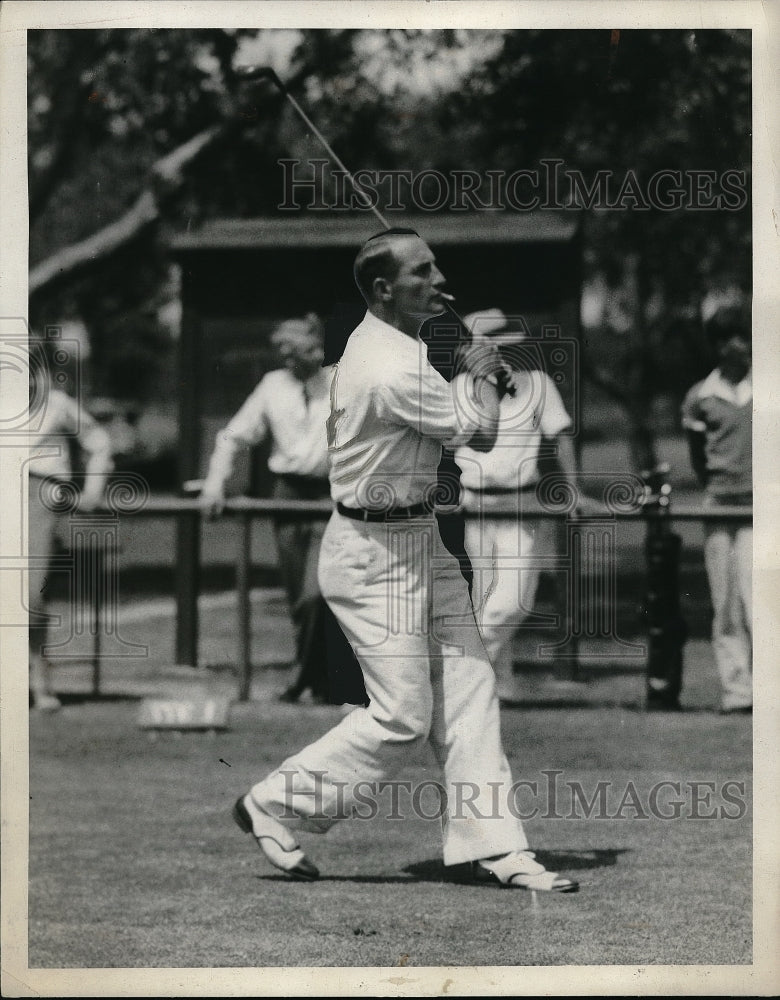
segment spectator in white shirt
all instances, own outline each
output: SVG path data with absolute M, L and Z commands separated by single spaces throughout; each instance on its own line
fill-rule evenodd
M 219 515 L 225 504 L 225 484 L 232 473 L 237 452 L 268 440 L 270 444 L 269 469 L 274 475 L 272 498 L 286 500 L 313 500 L 330 498 L 326 426 L 330 410 L 330 388 L 333 366 L 324 367 L 324 331 L 318 316 L 309 314 L 303 318 L 284 321 L 275 329 L 271 340 L 285 366 L 267 373 L 224 429 L 218 434 L 201 494 L 201 505 L 207 516 Z M 365 700 L 360 675 L 351 653 L 321 595 L 317 580 L 317 565 L 325 521 L 307 521 L 278 515 L 273 522 L 278 555 L 278 566 L 287 595 L 296 632 L 297 679 L 281 696 L 283 701 L 295 702 L 308 690 L 315 701 Z M 322 649 L 329 647 L 330 680 Z
M 739 307 L 724 307 L 708 321 L 708 332 L 717 354 L 718 366 L 702 381 L 696 383 L 687 394 L 682 407 L 682 423 L 687 433 L 692 467 L 705 493 L 705 504 L 710 507 L 752 506 L 752 412 L 753 406 L 751 329 L 749 312 Z M 721 684 L 721 710 L 723 714 L 752 712 L 752 522 L 721 520 L 705 525 L 704 555 L 713 609 L 712 642 L 715 661 Z
M 569 414 L 552 379 L 543 371 L 530 368 L 520 345 L 527 336 L 522 322 L 513 323 L 499 310 L 495 309 L 465 317 L 466 325 L 476 333 L 491 337 L 499 348 L 510 373 L 501 396 L 497 441 L 490 453 L 480 453 L 466 445 L 456 451 L 456 461 L 462 470 L 462 502 L 465 509 L 476 515 L 466 520 L 465 547 L 473 568 L 472 600 L 477 621 L 496 675 L 499 697 L 506 704 L 522 701 L 523 693 L 514 671 L 513 639 L 518 627 L 532 613 L 542 565 L 554 552 L 554 524 L 550 519 L 523 517 L 523 510 L 532 507 L 539 478 L 539 456 L 543 441 L 548 452 L 554 450 L 561 472 L 575 484 L 577 472 Z M 510 519 L 490 518 L 490 511 L 514 504 L 518 516 Z
M 84 477 L 77 503 L 79 512 L 93 511 L 99 505 L 104 493 L 107 477 L 113 467 L 110 437 L 78 401 L 52 385 L 47 364 L 31 353 L 30 366 L 30 424 L 36 427 L 31 439 L 28 470 L 29 590 L 29 615 L 30 697 L 32 706 L 38 710 L 51 711 L 60 707 L 60 701 L 51 689 L 51 665 L 44 652 L 48 634 L 46 612 L 49 566 L 61 517 L 60 494 L 74 490 L 71 449 L 74 445 L 83 457 Z

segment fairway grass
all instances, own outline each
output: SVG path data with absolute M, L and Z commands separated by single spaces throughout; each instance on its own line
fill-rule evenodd
M 657 715 L 620 707 L 505 710 L 503 717 L 505 739 L 515 777 L 538 782 L 540 814 L 524 825 L 544 864 L 581 880 L 578 895 L 539 894 L 459 884 L 441 867 L 439 821 L 416 818 L 403 798 L 404 820 L 388 818 L 386 808 L 375 820 L 340 822 L 325 836 L 302 834 L 303 847 L 321 869 L 323 879 L 313 884 L 291 883 L 267 864 L 255 845 L 230 819 L 234 799 L 291 751 L 324 732 L 341 717 L 339 708 L 281 705 L 266 699 L 232 706 L 230 730 L 219 734 L 161 734 L 155 740 L 136 726 L 138 701 L 120 698 L 71 702 L 53 716 L 31 713 L 30 778 L 29 967 L 34 968 L 365 966 L 737 965 L 751 963 L 751 719 L 719 716 L 707 711 Z M 646 813 L 648 792 L 661 780 L 679 781 L 686 805 L 679 819 L 639 818 L 630 806 L 613 815 L 629 785 Z M 592 794 L 601 780 L 611 781 L 607 815 L 569 818 L 572 783 Z M 736 818 L 692 818 L 690 813 L 717 813 L 724 780 L 744 783 L 745 811 Z M 400 777 L 415 782 L 439 777 L 426 748 L 420 748 Z M 715 794 L 693 808 L 691 782 L 714 782 Z M 553 769 L 559 795 L 552 809 L 547 793 Z

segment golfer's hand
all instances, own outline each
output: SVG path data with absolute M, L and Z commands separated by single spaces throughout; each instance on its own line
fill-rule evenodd
M 518 391 L 519 385 L 519 372 L 513 369 L 508 363 L 504 362 L 503 365 L 503 379 L 509 392 L 513 395 Z
M 224 509 L 225 501 L 224 490 L 206 485 L 203 489 L 199 498 L 199 502 L 202 513 L 210 520 L 214 519 L 221 515 Z
M 502 362 L 499 352 L 493 343 L 484 338 L 474 338 L 469 344 L 465 344 L 460 347 L 458 353 L 459 370 L 467 372 L 475 378 L 486 378 L 495 377 L 502 369 Z

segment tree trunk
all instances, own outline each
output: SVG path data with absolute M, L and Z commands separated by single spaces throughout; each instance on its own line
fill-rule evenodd
M 183 183 L 184 171 L 206 150 L 225 137 L 229 130 L 228 126 L 219 125 L 206 129 L 156 162 L 150 170 L 147 185 L 127 212 L 119 218 L 84 240 L 56 252 L 33 267 L 29 275 L 29 295 L 31 299 L 43 292 L 96 266 L 145 232 L 158 221 L 163 206 Z
M 634 467 L 637 472 L 650 471 L 656 467 L 658 460 L 651 417 L 655 391 L 652 382 L 652 348 L 646 322 L 646 289 L 645 274 L 641 253 L 627 255 L 625 265 L 625 282 L 631 314 L 631 346 L 626 383 L 628 387 L 629 446 Z

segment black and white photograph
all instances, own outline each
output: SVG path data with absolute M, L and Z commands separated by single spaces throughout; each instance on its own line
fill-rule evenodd
M 778 377 L 777 18 L 761 2 L 402 2 L 30 3 L 8 0 L 0 8 L 0 482 L 0 678 L 2 722 L 2 995 L 11 997 L 180 996 L 776 995 L 778 984 L 778 591 L 780 580 Z

